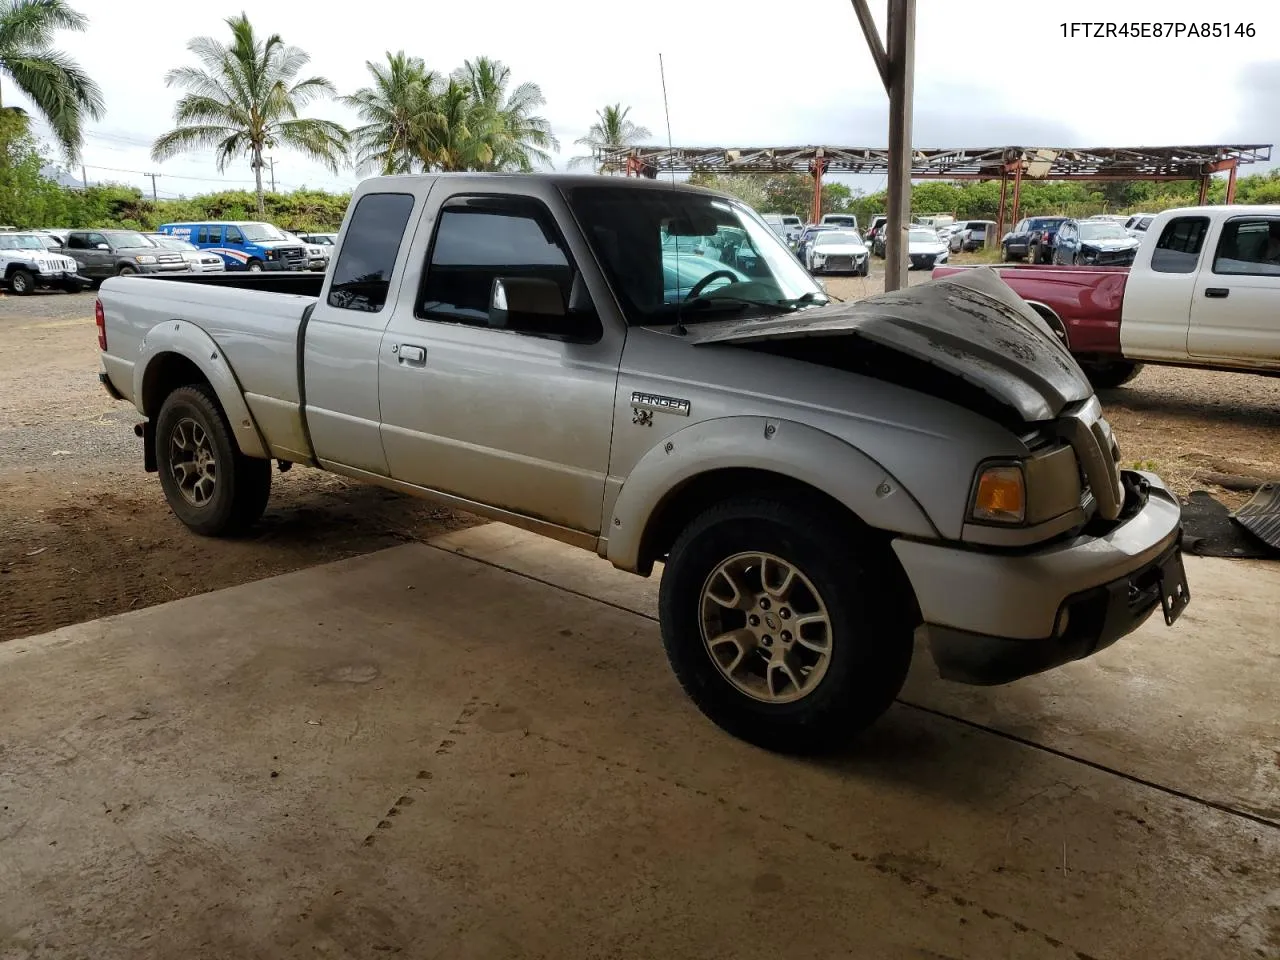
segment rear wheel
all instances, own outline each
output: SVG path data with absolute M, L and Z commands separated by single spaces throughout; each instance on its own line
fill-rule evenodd
M 9 276 L 9 288 L 11 293 L 18 296 L 26 296 L 34 292 L 35 284 L 33 275 L 25 269 L 17 269 Z
M 165 400 L 156 421 L 156 456 L 162 489 L 174 514 L 195 533 L 211 536 L 228 536 L 241 532 L 257 520 L 265 508 L 270 493 L 270 461 L 244 456 L 235 444 L 228 421 L 210 386 L 195 384 L 174 390 Z
M 888 709 L 904 683 L 912 652 L 915 602 L 885 576 L 889 567 L 880 547 L 841 518 L 782 499 L 764 496 L 737 499 L 714 506 L 691 522 L 671 549 L 660 586 L 660 617 L 664 644 L 671 666 L 688 695 L 706 716 L 732 734 L 768 749 L 792 753 L 816 752 L 838 746 Z
M 1038 245 L 1030 244 L 1028 246 L 1026 257 L 1026 261 L 1031 264 L 1038 264 L 1040 257 Z

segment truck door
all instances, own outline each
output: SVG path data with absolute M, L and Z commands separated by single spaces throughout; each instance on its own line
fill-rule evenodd
M 398 279 L 408 242 L 404 240 L 416 199 L 412 192 L 379 192 L 362 195 L 351 212 L 339 254 L 323 296 L 312 312 L 304 333 L 302 384 L 311 443 L 318 459 L 329 469 L 337 465 L 381 477 L 389 475 L 379 430 L 379 347 L 393 306 L 392 281 Z
M 393 478 L 577 532 L 598 534 L 609 459 L 615 390 L 625 331 L 602 325 L 579 266 L 589 255 L 576 235 L 577 256 L 559 223 L 572 223 L 558 194 L 548 190 L 544 196 L 491 193 L 462 191 L 440 199 L 416 298 L 406 288 L 387 327 L 381 355 L 382 438 Z M 541 285 L 546 312 L 519 314 L 505 311 L 505 284 L 515 290 L 522 281 Z M 548 203 L 555 203 L 564 215 L 558 220 Z
M 1126 358 L 1137 360 L 1185 360 L 1188 355 L 1190 317 L 1198 270 L 1210 227 L 1209 217 L 1202 215 L 1175 216 L 1164 224 L 1155 243 L 1151 246 L 1149 237 L 1144 240 L 1128 276 L 1123 296 L 1120 335 L 1122 352 Z
M 1191 307 L 1187 346 L 1190 357 L 1243 362 L 1247 364 L 1275 365 L 1280 362 L 1280 216 L 1247 215 L 1229 218 L 1223 223 L 1211 258 L 1206 258 L 1197 277 Z

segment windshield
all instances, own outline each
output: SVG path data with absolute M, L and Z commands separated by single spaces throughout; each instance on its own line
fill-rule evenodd
M 935 232 L 925 229 L 913 229 L 909 231 L 909 242 L 933 243 L 939 242 Z
M 264 223 L 246 223 L 239 226 L 245 238 L 250 241 L 274 241 L 287 239 L 281 231 L 272 225 Z
M 147 235 L 149 239 L 158 246 L 166 249 L 182 251 L 193 251 L 198 249 L 194 245 L 187 241 L 177 237 L 162 235 L 153 236 Z
M 1082 240 L 1129 239 L 1128 235 L 1118 223 L 1101 221 L 1092 223 L 1086 222 L 1080 224 L 1080 236 Z
M 762 315 L 825 302 L 829 299 L 768 225 L 746 206 L 736 201 L 677 190 L 669 191 L 585 185 L 567 192 L 570 204 L 631 325 L 685 323 L 727 311 Z
M 6 233 L 0 233 L 0 249 L 26 249 L 45 250 L 45 245 L 40 238 L 34 235 Z
M 817 234 L 814 239 L 814 248 L 831 245 L 863 244 L 860 238 L 856 233 L 845 231 L 831 231 Z
M 153 247 L 157 245 L 140 233 L 125 231 L 113 232 L 108 235 L 113 247 L 121 248 Z

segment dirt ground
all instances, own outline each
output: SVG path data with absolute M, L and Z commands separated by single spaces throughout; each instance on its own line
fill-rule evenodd
M 140 441 L 132 434 L 137 412 L 108 398 L 96 380 L 99 363 L 92 316 L 93 296 L 52 293 L 17 299 L 0 294 L 0 641 L 256 579 L 472 525 L 474 518 L 305 468 L 274 475 L 272 499 L 263 522 L 246 539 L 223 541 L 194 537 L 169 513 L 155 475 L 142 472 Z M 1280 379 L 1148 367 L 1131 385 L 1102 395 L 1127 462 L 1160 472 L 1180 493 L 1209 486 L 1195 478 L 1198 471 L 1280 477 Z M 854 299 L 883 290 L 879 269 L 868 279 L 833 278 L 827 284 L 834 295 Z M 1245 497 L 1208 487 L 1233 506 Z M 913 283 L 929 279 L 924 273 L 910 275 Z

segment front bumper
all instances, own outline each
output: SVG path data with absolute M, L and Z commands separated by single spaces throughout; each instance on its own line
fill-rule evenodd
M 43 271 L 34 275 L 35 284 L 41 288 L 56 288 L 68 291 L 77 291 L 86 289 L 92 286 L 92 280 L 74 271 Z
M 190 272 L 186 260 L 178 262 L 168 262 L 152 264 L 136 264 L 135 268 L 139 274 L 149 275 L 179 273 Z
M 1121 520 L 1099 533 L 1083 532 L 1068 540 L 1033 552 L 997 552 L 900 539 L 893 546 L 915 591 L 935 664 L 944 678 L 972 684 L 1001 684 L 1094 654 L 1140 626 L 1162 603 L 1162 592 L 1174 591 L 1181 574 L 1181 509 L 1177 499 L 1154 474 L 1126 472 L 1126 506 Z M 1185 607 L 1185 599 L 1175 604 L 1174 617 Z

